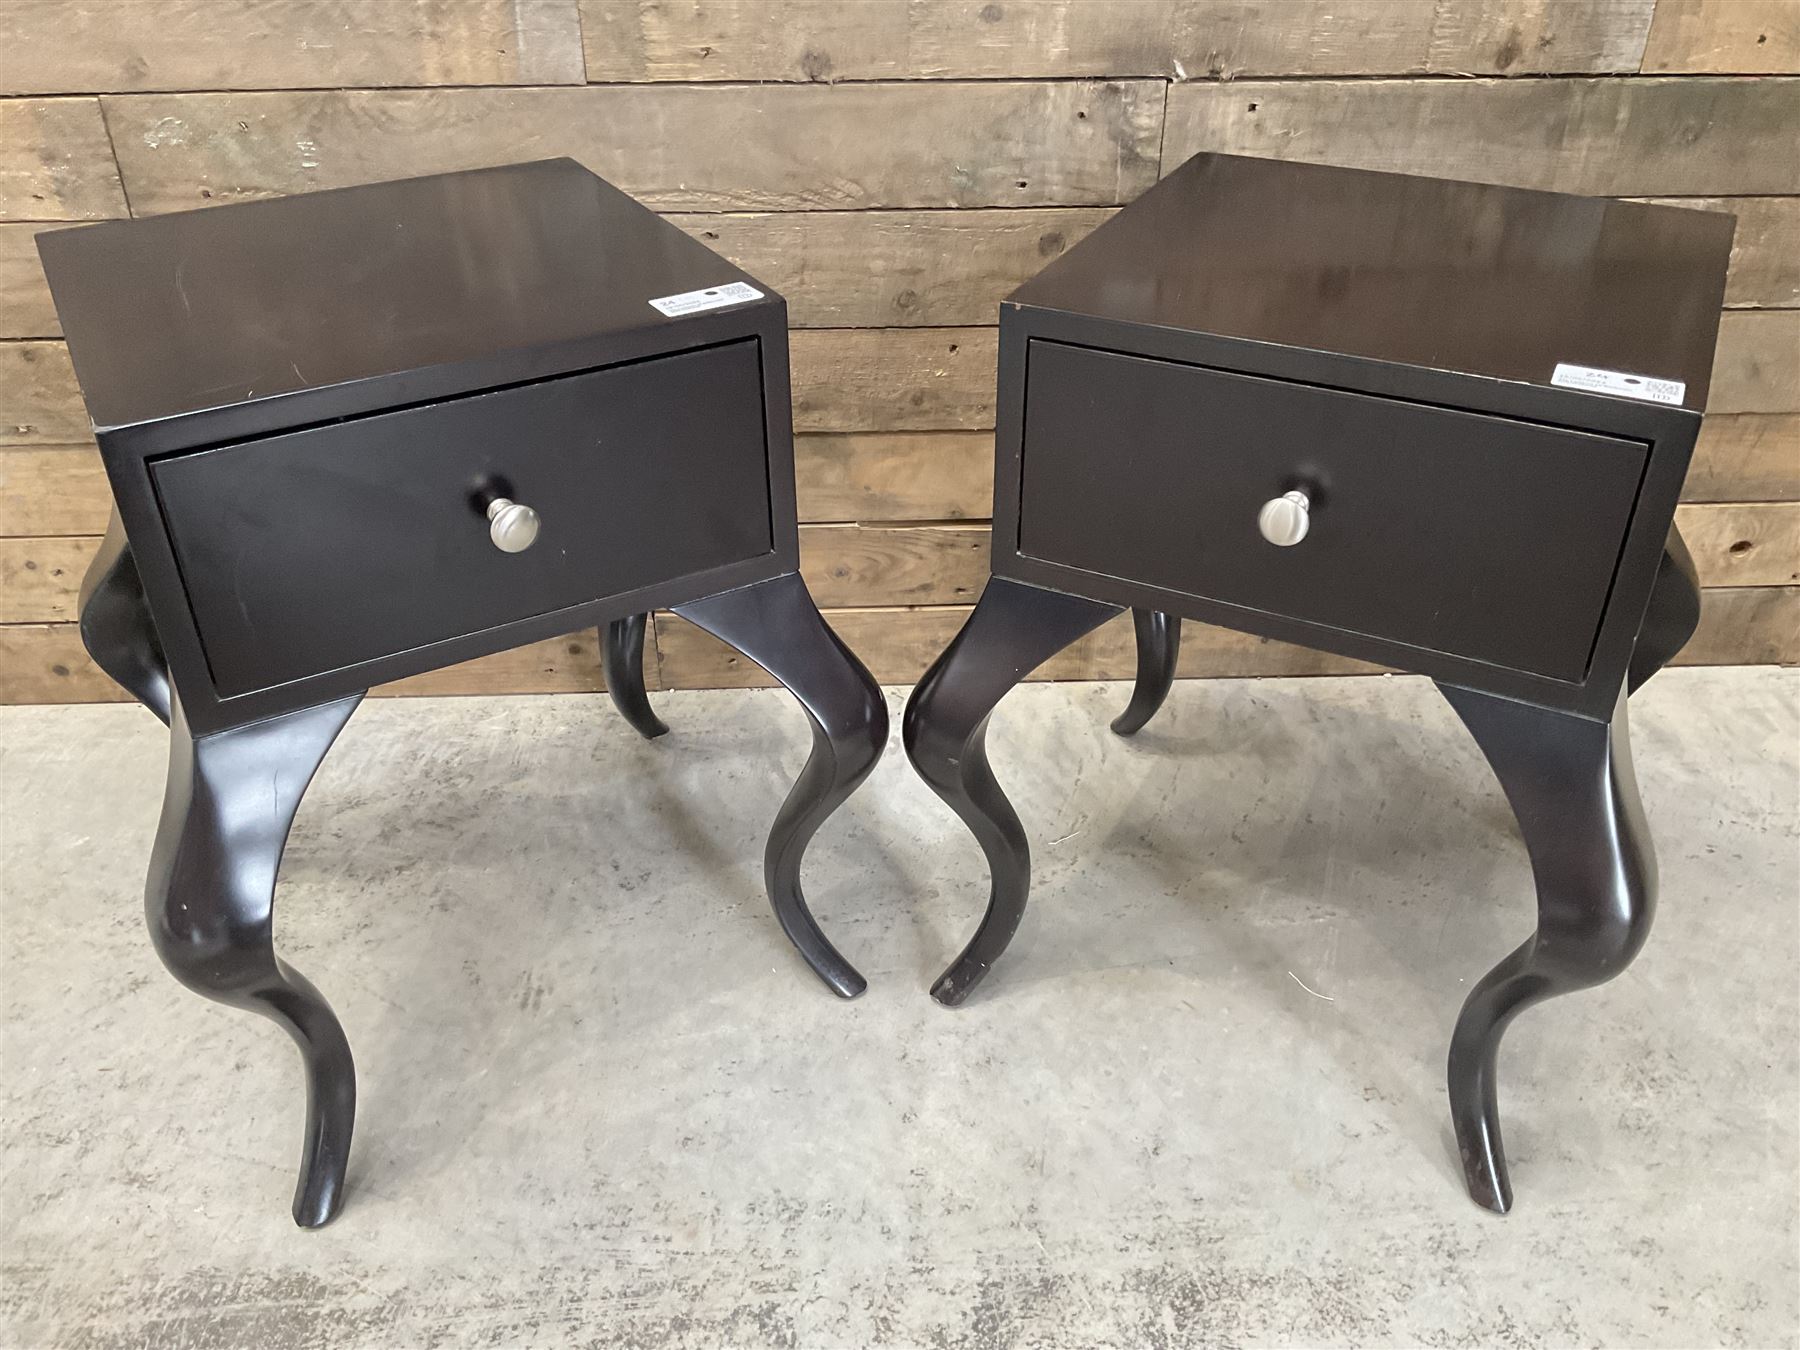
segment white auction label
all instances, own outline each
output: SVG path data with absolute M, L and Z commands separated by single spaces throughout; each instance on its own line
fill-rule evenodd
M 652 299 L 648 302 L 667 317 L 676 317 L 763 298 L 763 293 L 743 282 L 734 282 L 727 285 L 670 296 Z
M 1649 377 L 1564 363 L 1558 363 L 1551 380 L 1554 385 L 1592 392 L 1626 397 L 1680 406 L 1685 397 L 1685 382 Z

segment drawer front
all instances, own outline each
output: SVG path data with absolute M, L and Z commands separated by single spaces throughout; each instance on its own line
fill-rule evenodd
M 1565 681 L 1581 682 L 1587 670 L 1646 463 L 1648 446 L 1628 440 L 1033 339 L 1029 344 L 1018 545 L 1022 555 L 1214 602 Z M 1262 504 L 1300 487 L 1314 502 L 1304 540 L 1287 548 L 1268 543 L 1257 526 Z M 1204 616 L 1230 625 L 1233 616 L 1203 607 Z
M 759 350 L 755 338 L 724 345 L 179 456 L 152 463 L 151 473 L 216 690 L 222 698 L 249 693 L 767 554 L 773 550 Z M 495 486 L 542 518 L 537 540 L 521 553 L 504 553 L 492 543 L 478 494 Z

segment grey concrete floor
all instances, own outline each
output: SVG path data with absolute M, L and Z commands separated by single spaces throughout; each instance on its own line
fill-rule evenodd
M 1016 693 L 995 720 L 992 755 L 1035 839 L 1034 907 L 1007 958 L 967 1008 L 944 1012 L 924 989 L 968 934 L 986 894 L 979 851 L 891 749 L 874 780 L 816 841 L 807 877 L 818 916 L 873 984 L 855 1004 L 835 1001 L 790 954 L 761 897 L 761 839 L 807 744 L 801 715 L 779 692 L 659 694 L 673 736 L 641 743 L 598 697 L 372 701 L 357 714 L 312 788 L 290 842 L 278 905 L 279 946 L 335 1002 L 354 1043 L 362 1092 L 348 1206 L 331 1228 L 304 1234 L 286 1216 L 299 1133 L 299 1063 L 277 1028 L 186 994 L 160 969 L 143 934 L 139 896 L 164 770 L 162 730 L 133 707 L 0 711 L 4 1138 L 0 1138 L 0 1345 L 31 1346 L 1153 1346 L 1199 1344 L 1793 1344 L 1800 1333 L 1800 672 L 1675 670 L 1633 704 L 1638 770 L 1663 869 L 1659 925 L 1640 961 L 1613 985 L 1527 1012 L 1507 1038 L 1501 1082 L 1518 1205 L 1505 1220 L 1474 1208 L 1460 1192 L 1440 1076 L 1449 1030 L 1466 987 L 1531 928 L 1530 874 L 1502 799 L 1461 727 L 1425 682 L 1400 678 L 1186 683 L 1135 743 L 1106 732 L 1123 686 L 1034 686 Z

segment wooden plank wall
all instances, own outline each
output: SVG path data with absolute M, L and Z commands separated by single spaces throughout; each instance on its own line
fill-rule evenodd
M 113 698 L 82 652 L 73 624 L 78 582 L 107 515 L 107 491 L 30 239 L 45 224 L 141 215 L 429 171 L 571 153 L 789 296 L 805 572 L 833 623 L 884 681 L 911 682 L 950 637 L 985 578 L 996 301 L 1195 151 L 1217 149 L 1730 209 L 1741 220 L 1712 403 L 1680 518 L 1706 583 L 1703 629 L 1684 659 L 1712 664 L 1800 659 L 1800 0 L 283 0 L 0 0 L 0 701 Z M 594 635 L 580 634 L 403 683 L 403 693 L 597 688 Z M 1357 664 L 1193 625 L 1182 656 L 1187 675 L 1356 670 Z M 749 685 L 761 673 L 680 621 L 660 616 L 651 676 L 666 687 Z M 1113 624 L 1043 670 L 1066 678 L 1130 673 L 1129 633 Z

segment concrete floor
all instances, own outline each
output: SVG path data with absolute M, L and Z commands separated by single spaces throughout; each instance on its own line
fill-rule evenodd
M 298 1139 L 298 1062 L 278 1029 L 186 994 L 160 969 L 143 935 L 139 896 L 164 771 L 161 728 L 133 707 L 2 711 L 0 1346 L 1131 1346 L 1337 1343 L 1791 1345 L 1800 1333 L 1800 672 L 1672 670 L 1633 704 L 1639 776 L 1663 864 L 1660 925 L 1641 960 L 1613 985 L 1529 1012 L 1510 1033 L 1501 1073 L 1518 1208 L 1499 1220 L 1462 1197 L 1440 1078 L 1449 1029 L 1466 986 L 1530 929 L 1529 873 L 1505 806 L 1467 737 L 1427 683 L 1402 678 L 1187 683 L 1135 744 L 1106 732 L 1123 686 L 1029 686 L 996 717 L 992 754 L 1036 841 L 1034 908 L 1005 962 L 967 1008 L 941 1011 L 923 991 L 970 930 L 986 891 L 976 846 L 908 772 L 896 740 L 875 779 L 816 843 L 807 877 L 820 919 L 873 982 L 861 1002 L 839 1004 L 792 957 L 761 897 L 761 839 L 807 743 L 801 717 L 779 692 L 659 694 L 673 736 L 641 743 L 598 697 L 372 701 L 354 718 L 303 806 L 283 871 L 279 943 L 340 1010 L 358 1057 L 362 1097 L 347 1210 L 329 1229 L 302 1234 L 286 1216 Z

